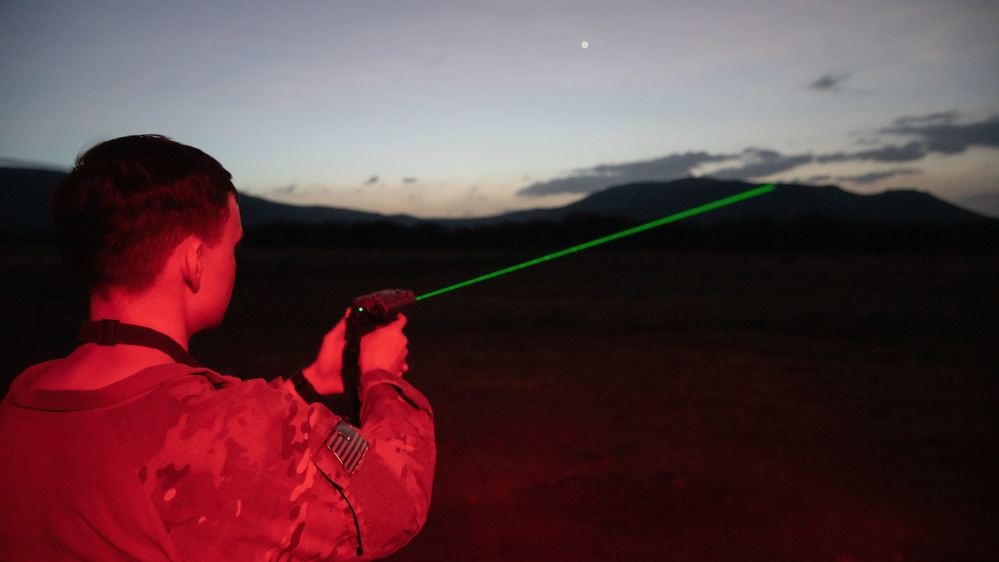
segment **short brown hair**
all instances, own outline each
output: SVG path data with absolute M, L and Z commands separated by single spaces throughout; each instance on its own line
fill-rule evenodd
M 138 292 L 149 287 L 162 269 L 170 253 L 189 235 L 196 235 L 212 245 L 219 242 L 228 213 L 228 199 L 237 194 L 229 173 L 213 158 L 200 150 L 157 135 L 142 135 L 118 138 L 98 144 L 78 157 L 74 169 L 57 185 L 52 198 L 52 213 L 62 257 L 82 278 L 90 290 L 102 290 L 112 287 Z

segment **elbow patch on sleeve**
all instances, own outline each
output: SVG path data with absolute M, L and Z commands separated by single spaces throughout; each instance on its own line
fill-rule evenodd
M 316 466 L 341 493 L 353 512 L 359 540 L 359 550 L 368 555 L 386 555 L 405 545 L 419 531 L 422 521 L 404 484 L 385 462 L 375 454 L 373 444 L 367 442 L 358 429 L 341 420 L 320 444 L 313 449 L 313 458 Z

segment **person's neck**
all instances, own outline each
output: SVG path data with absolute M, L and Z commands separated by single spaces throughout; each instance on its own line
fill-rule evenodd
M 187 350 L 189 345 L 190 334 L 179 310 L 175 306 L 171 306 L 147 293 L 146 295 L 122 295 L 118 294 L 106 295 L 95 293 L 91 295 L 90 313 L 90 320 L 112 319 L 127 324 L 132 324 L 153 329 L 168 336 Z

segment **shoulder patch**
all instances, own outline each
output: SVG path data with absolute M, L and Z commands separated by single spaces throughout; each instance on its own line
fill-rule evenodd
M 340 421 L 334 428 L 324 445 L 334 454 L 348 474 L 353 474 L 359 466 L 368 447 L 367 443 L 358 430 L 345 421 Z

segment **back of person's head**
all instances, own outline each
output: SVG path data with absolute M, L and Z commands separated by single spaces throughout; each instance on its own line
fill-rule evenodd
M 144 135 L 118 138 L 96 145 L 78 157 L 74 168 L 56 187 L 52 200 L 52 210 L 59 246 L 64 259 L 82 278 L 90 290 L 105 291 L 112 288 L 137 294 L 152 285 L 172 251 L 188 236 L 195 235 L 211 246 L 219 242 L 228 214 L 229 197 L 237 195 L 229 174 L 215 159 L 198 149 L 181 144 L 161 136 Z

